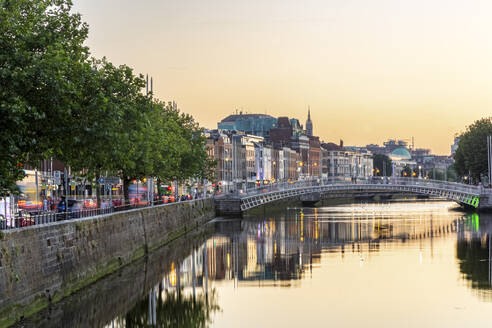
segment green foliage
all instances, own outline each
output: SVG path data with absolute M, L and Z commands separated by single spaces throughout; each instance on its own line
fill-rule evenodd
M 204 137 L 201 129 L 192 117 L 143 93 L 145 81 L 142 75 L 135 75 L 127 65 L 115 66 L 104 58 L 100 60 L 89 59 L 88 50 L 83 44 L 87 37 L 88 28 L 79 15 L 71 12 L 72 3 L 68 0 L 0 0 L 0 117 L 2 129 L 0 135 L 0 195 L 15 191 L 15 182 L 23 178 L 23 163 L 35 163 L 39 160 L 53 156 L 65 162 L 75 171 L 82 172 L 91 180 L 103 175 L 116 175 L 122 178 L 127 188 L 130 180 L 153 176 L 165 181 L 204 177 L 210 174 L 212 163 L 207 156 Z
M 487 118 L 483 118 L 474 122 L 472 125 L 468 126 L 467 130 L 459 136 L 460 140 L 458 144 L 458 148 L 455 155 L 455 168 L 458 175 L 463 176 L 471 175 L 472 181 L 479 181 L 481 174 L 485 174 L 488 170 L 487 153 L 487 136 L 492 134 L 492 117 Z
M 80 15 L 71 13 L 71 2 L 67 0 L 0 0 L 0 118 L 1 122 L 0 143 L 0 193 L 4 194 L 15 189 L 15 182 L 23 177 L 22 164 L 31 163 L 49 156 L 50 152 L 59 150 L 67 136 L 68 127 L 67 123 L 71 120 L 74 96 L 81 86 L 78 80 L 78 71 L 88 55 L 88 50 L 83 44 L 87 36 L 88 29 L 86 24 L 81 21 Z
M 458 176 L 453 166 L 454 165 L 451 165 L 445 170 L 433 168 L 426 172 L 426 177 L 429 179 L 440 180 L 444 180 L 452 182 L 457 182 L 458 180 Z
M 453 182 L 457 182 L 459 181 L 459 177 L 454 167 L 454 165 L 452 165 L 447 168 L 447 181 Z
M 386 155 L 382 154 L 375 154 L 373 157 L 374 176 L 382 176 L 386 174 L 385 176 L 391 176 L 392 174 L 392 162 L 390 158 Z

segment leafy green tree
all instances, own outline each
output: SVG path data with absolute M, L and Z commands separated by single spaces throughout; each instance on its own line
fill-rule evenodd
M 459 177 L 454 167 L 454 165 L 452 165 L 447 168 L 447 181 L 453 182 L 457 182 L 459 181 Z
M 445 173 L 441 170 L 434 168 L 432 168 L 427 172 L 427 176 L 429 179 L 440 180 L 445 180 Z
M 115 66 L 104 58 L 100 60 L 90 59 L 88 49 L 83 44 L 87 37 L 88 28 L 79 15 L 71 12 L 72 4 L 71 0 L 0 0 L 0 121 L 2 125 L 0 138 L 0 196 L 16 190 L 15 182 L 23 178 L 23 165 L 27 163 L 35 165 L 38 161 L 52 156 L 63 161 L 75 171 L 98 183 L 99 177 L 108 174 L 118 176 L 123 180 L 125 201 L 129 201 L 128 188 L 132 180 L 156 176 L 160 181 L 183 180 L 209 176 L 214 163 L 207 157 L 203 132 L 191 116 L 182 113 L 173 107 L 152 99 L 152 95 L 142 94 L 145 83 L 142 75 L 135 75 L 127 65 Z M 100 188 L 97 184 L 97 198 L 100 205 Z
M 68 123 L 72 120 L 73 101 L 81 86 L 78 82 L 80 66 L 88 57 L 88 50 L 83 44 L 87 36 L 88 29 L 86 24 L 81 21 L 80 15 L 71 12 L 72 3 L 68 0 L 0 0 L 0 120 L 2 128 L 0 134 L 0 193 L 4 194 L 14 190 L 16 181 L 23 177 L 22 165 L 26 163 L 34 163 L 63 148 L 64 142 L 70 136 Z
M 206 142 L 203 131 L 190 115 L 185 114 L 174 108 L 171 103 L 166 104 L 157 102 L 156 105 L 159 109 L 153 122 L 162 122 L 157 125 L 157 146 L 154 150 L 155 159 L 154 175 L 156 176 L 159 186 L 162 181 L 172 182 L 173 181 L 183 182 L 188 179 L 193 178 L 198 179 L 209 178 L 216 163 L 209 159 L 205 148 Z
M 457 172 L 461 177 L 470 175 L 473 181 L 478 182 L 480 179 L 481 174 L 485 174 L 488 170 L 487 149 L 487 136 L 492 134 L 492 117 L 487 118 L 483 118 L 474 122 L 472 125 L 468 126 L 466 131 L 459 136 L 458 148 L 455 155 L 455 164 L 454 166 Z
M 126 66 L 116 67 L 104 58 L 100 60 L 93 59 L 85 65 L 83 82 L 86 86 L 80 93 L 77 102 L 78 106 L 73 112 L 73 120 L 71 124 L 71 137 L 64 148 L 57 156 L 81 175 L 85 175 L 90 180 L 95 180 L 96 186 L 96 194 L 98 206 L 101 206 L 99 178 L 105 175 L 118 175 L 120 166 L 115 161 L 115 157 L 119 152 L 122 130 L 122 118 L 125 114 L 125 110 L 133 109 L 136 105 L 133 101 L 139 97 L 142 81 L 136 81 L 130 68 Z M 124 158 L 126 165 L 131 165 L 134 160 L 133 158 Z
M 145 84 L 143 76 L 134 76 L 131 69 L 126 66 L 120 66 L 119 70 L 121 73 L 122 82 L 117 104 L 118 108 L 118 115 L 116 134 L 114 142 L 118 144 L 114 147 L 112 154 L 114 166 L 110 170 L 115 172 L 123 181 L 123 185 L 125 202 L 129 202 L 129 186 L 132 180 L 141 180 L 152 175 L 154 171 L 154 166 L 153 147 L 155 144 L 153 126 L 150 120 L 154 107 L 148 96 L 144 95 L 140 92 L 143 88 Z
M 387 177 L 392 175 L 392 162 L 390 158 L 386 155 L 382 154 L 376 154 L 373 157 L 374 176 L 383 176 L 385 172 Z

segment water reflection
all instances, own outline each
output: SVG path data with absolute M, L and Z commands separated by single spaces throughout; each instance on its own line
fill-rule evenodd
M 179 239 L 165 248 L 153 253 L 141 264 L 134 264 L 54 306 L 47 315 L 27 326 L 94 327 L 260 327 L 282 326 L 291 327 L 318 325 L 329 316 L 331 326 L 395 327 L 404 319 L 408 326 L 437 327 L 455 327 L 468 326 L 469 318 L 474 318 L 475 326 L 489 326 L 488 314 L 492 309 L 492 219 L 490 215 L 465 214 L 452 210 L 454 204 L 447 202 L 360 204 L 313 209 L 288 209 L 279 214 L 231 220 L 218 219 L 206 229 L 210 233 L 204 238 Z
M 200 327 L 204 327 L 211 323 L 211 314 L 216 311 L 220 310 L 217 301 L 216 291 L 214 290 L 208 295 L 203 294 L 195 295 L 185 295 L 177 290 L 172 291 L 168 290 L 161 290 L 151 289 L 148 299 L 144 299 L 136 304 L 134 308 L 125 315 L 112 321 L 109 327 Z
M 474 289 L 478 289 L 477 293 L 480 297 L 492 301 L 492 240 L 491 236 L 492 232 L 492 216 L 484 214 L 470 214 L 458 221 L 457 255 L 460 271 L 470 287 Z
M 462 279 L 469 288 L 481 290 L 480 298 L 492 300 L 491 245 L 492 220 L 477 214 L 464 215 L 458 212 L 449 211 L 451 203 L 430 203 L 425 206 L 421 204 L 371 205 L 358 206 L 312 209 L 289 209 L 283 214 L 261 218 L 252 217 L 241 220 L 220 220 L 215 222 L 214 235 L 191 253 L 182 263 L 172 266 L 172 270 L 164 275 L 162 282 L 151 290 L 148 298 L 144 299 L 125 315 L 115 320 L 123 327 L 154 325 L 164 327 L 173 326 L 201 327 L 219 323 L 213 321 L 215 311 L 220 310 L 220 294 L 230 286 L 235 289 L 244 287 L 265 288 L 300 288 L 302 280 L 312 278 L 313 270 L 342 263 L 346 256 L 357 259 L 361 268 L 378 254 L 403 254 L 409 250 L 419 253 L 419 264 L 434 263 L 434 256 L 442 257 L 444 246 L 442 241 L 456 241 L 456 254 Z M 337 260 L 330 262 L 334 255 Z

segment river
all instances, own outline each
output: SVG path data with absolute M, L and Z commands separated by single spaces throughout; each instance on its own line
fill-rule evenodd
M 492 308 L 492 216 L 459 212 L 454 203 L 429 201 L 410 202 L 363 203 L 316 208 L 287 208 L 273 214 L 261 214 L 233 220 L 218 219 L 188 236 L 183 237 L 141 260 L 101 280 L 17 325 L 27 327 L 308 327 L 490 327 Z

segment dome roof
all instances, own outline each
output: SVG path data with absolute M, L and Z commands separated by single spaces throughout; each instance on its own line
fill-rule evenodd
M 408 150 L 402 147 L 398 147 L 400 148 L 397 148 L 391 152 L 389 157 L 393 160 L 400 160 L 407 159 L 411 159 L 411 155 Z

